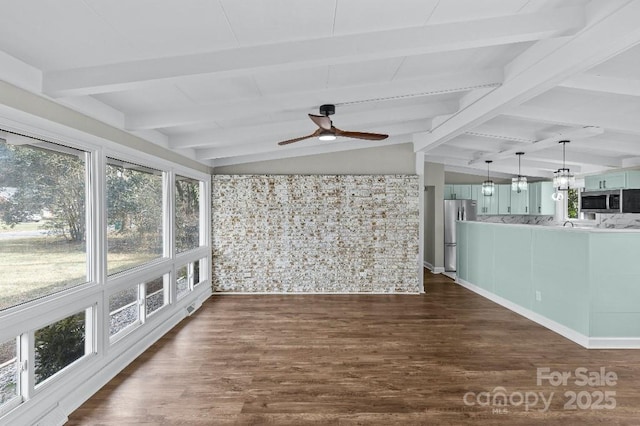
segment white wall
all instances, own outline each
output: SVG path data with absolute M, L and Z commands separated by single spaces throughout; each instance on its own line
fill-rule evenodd
M 424 167 L 424 184 L 427 188 L 425 207 L 425 240 L 424 244 L 425 262 L 427 262 L 437 271 L 444 268 L 444 227 L 443 210 L 445 173 L 443 164 L 435 163 L 425 162 Z
M 415 165 L 415 156 L 412 143 L 387 146 L 297 157 L 218 167 L 214 167 L 214 174 L 297 174 L 301 175 L 318 174 L 348 174 L 352 175 L 369 174 L 416 174 Z
M 455 172 L 446 171 L 445 174 L 445 184 L 482 184 L 486 179 L 486 172 L 480 175 L 477 175 Z M 492 175 L 491 180 L 496 184 L 510 184 L 511 180 L 507 178 L 502 178 L 496 177 Z

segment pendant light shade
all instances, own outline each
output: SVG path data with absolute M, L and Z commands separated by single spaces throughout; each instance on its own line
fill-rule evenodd
M 565 161 L 565 148 L 566 144 L 570 142 L 569 140 L 563 140 L 558 142 L 563 145 L 563 167 L 554 172 L 553 185 L 557 190 L 562 191 L 566 191 L 572 187 L 576 188 L 575 187 L 575 177 L 566 166 Z
M 512 179 L 512 191 L 519 193 L 523 191 L 527 191 L 528 187 L 527 177 L 521 175 L 521 156 L 524 155 L 524 152 L 517 152 L 516 154 L 518 157 L 518 176 L 513 178 Z
M 487 180 L 482 183 L 482 194 L 485 196 L 492 196 L 494 193 L 495 187 L 494 183 L 491 179 L 490 181 L 489 169 L 489 165 L 493 162 L 490 160 L 486 160 L 487 166 Z

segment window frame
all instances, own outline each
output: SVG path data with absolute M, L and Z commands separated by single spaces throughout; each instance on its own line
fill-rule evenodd
M 170 223 L 167 220 L 167 211 L 170 207 L 170 203 L 167 202 L 168 182 L 170 179 L 170 173 L 159 167 L 142 166 L 139 162 L 121 160 L 114 156 L 104 155 L 104 172 L 102 176 L 106 176 L 107 168 L 111 161 L 118 162 L 124 164 L 129 164 L 145 170 L 141 172 L 153 174 L 153 172 L 158 172 L 161 179 L 162 190 L 161 201 L 161 218 L 160 222 L 162 227 L 162 243 L 163 241 L 162 253 L 155 258 L 140 264 L 134 265 L 123 270 L 117 271 L 110 274 L 108 268 L 108 233 L 106 227 L 104 228 L 106 248 L 105 253 L 105 267 L 107 275 L 107 279 L 136 269 L 141 268 L 148 264 L 159 263 L 166 259 L 170 259 L 170 255 L 167 252 L 167 243 Z M 105 222 L 108 220 L 107 208 L 107 198 L 108 192 L 106 186 L 106 178 L 104 182 L 105 187 L 103 199 L 104 203 Z
M 182 254 L 197 250 L 203 246 L 203 243 L 207 241 L 203 237 L 202 218 L 205 213 L 206 206 L 203 206 L 204 191 L 206 186 L 201 180 L 190 177 L 180 173 L 174 173 L 173 185 L 173 198 L 174 202 L 173 205 L 175 209 L 176 188 L 175 187 L 178 179 L 176 179 L 178 176 L 198 182 L 199 206 L 198 217 L 199 221 L 198 232 L 198 246 L 179 252 L 178 253 L 176 245 L 173 246 L 174 255 L 178 256 Z M 173 232 L 177 235 L 175 223 L 176 212 L 173 213 L 174 221 Z M 175 236 L 173 241 L 176 241 Z
M 12 339 L 1 340 L 3 342 L 7 342 L 11 340 L 15 340 L 16 350 L 15 356 L 16 372 L 16 394 L 2 405 L 0 405 L 0 417 L 13 409 L 18 406 L 24 401 L 24 397 L 22 393 L 22 387 L 21 358 L 21 343 L 20 336 L 17 336 Z
M 170 161 L 143 153 L 129 147 L 78 131 L 58 133 L 27 126 L 16 127 L 14 123 L 0 116 L 0 138 L 4 130 L 85 152 L 85 186 L 87 282 L 28 302 L 10 307 L 0 312 L 0 341 L 17 338 L 20 366 L 27 365 L 19 374 L 19 395 L 10 404 L 12 409 L 0 408 L 0 421 L 14 421 L 22 415 L 43 416 L 50 407 L 50 393 L 70 393 L 72 382 L 95 380 L 95 374 L 138 345 L 145 335 L 157 341 L 156 327 L 173 319 L 190 304 L 195 304 L 211 294 L 211 288 L 202 288 L 177 302 L 175 297 L 174 270 L 177 264 L 204 258 L 211 262 L 211 215 L 207 206 L 211 206 L 211 175 Z M 107 158 L 126 158 L 128 162 L 147 165 L 163 172 L 163 249 L 164 257 L 107 277 L 106 260 L 106 181 L 105 176 Z M 35 386 L 33 362 L 35 353 L 34 334 L 36 330 L 74 314 L 85 309 L 85 354 L 78 359 Z M 151 327 L 137 327 L 119 340 L 117 346 L 109 343 L 107 294 L 122 285 L 136 281 L 144 289 L 145 277 L 152 279 L 164 276 L 165 295 L 169 302 L 146 317 L 145 322 L 157 324 Z M 198 180 L 200 184 L 200 247 L 175 256 L 173 244 L 173 180 L 176 174 Z M 200 268 L 201 281 L 211 283 L 210 270 Z
M 95 265 L 93 265 L 93 256 L 95 248 L 91 247 L 91 243 L 96 237 L 90 223 L 92 217 L 95 213 L 95 204 L 91 198 L 91 194 L 97 191 L 94 180 L 91 177 L 93 173 L 95 154 L 96 150 L 91 148 L 85 144 L 70 143 L 66 143 L 56 140 L 47 140 L 34 136 L 24 136 L 34 139 L 34 143 L 41 141 L 45 143 L 57 145 L 61 147 L 61 152 L 64 153 L 64 148 L 70 148 L 73 150 L 84 152 L 85 174 L 85 235 L 85 282 L 75 285 L 53 293 L 26 301 L 7 308 L 0 311 L 0 318 L 14 314 L 25 310 L 36 309 L 43 304 L 47 304 L 50 299 L 65 295 L 71 295 L 79 291 L 82 292 L 88 287 L 96 284 L 94 273 Z

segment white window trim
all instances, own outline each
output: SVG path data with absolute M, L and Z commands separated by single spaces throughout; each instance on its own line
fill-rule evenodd
M 204 263 L 211 262 L 210 244 L 211 240 L 210 204 L 211 178 L 209 174 L 140 152 L 128 147 L 73 129 L 47 123 L 43 125 L 58 131 L 38 129 L 0 117 L 0 128 L 88 152 L 86 196 L 87 220 L 87 283 L 0 311 L 0 340 L 19 337 L 20 359 L 28 359 L 26 370 L 20 374 L 20 399 L 12 411 L 0 410 L 0 422 L 20 422 L 24 418 L 27 423 L 46 415 L 53 402 L 61 407 L 75 407 L 90 396 L 78 391 L 78 384 L 87 389 L 94 389 L 85 383 L 91 381 L 100 383 L 116 372 L 102 372 L 116 365 L 127 365 L 118 362 L 119 358 L 135 356 L 141 341 L 148 341 L 145 335 L 150 333 L 156 339 L 167 330 L 165 324 L 172 324 L 186 316 L 185 307 L 193 303 L 199 303 L 211 294 L 210 267 L 200 268 L 201 282 L 209 285 L 198 286 L 198 291 L 192 291 L 178 302 L 169 290 L 165 292 L 166 304 L 145 318 L 151 318 L 154 325 L 149 328 L 142 324 L 119 341 L 118 348 L 109 344 L 107 293 L 119 286 L 147 276 L 165 276 L 165 285 L 175 292 L 174 280 L 176 265 L 206 259 Z M 166 257 L 108 277 L 106 269 L 106 235 L 105 174 L 107 157 L 117 158 L 162 170 L 167 190 L 164 197 L 169 209 L 163 209 L 163 220 L 168 221 L 164 238 L 170 238 Z M 91 313 L 85 316 L 85 355 L 35 387 L 33 365 L 29 365 L 34 359 L 34 331 L 82 310 L 89 306 Z M 173 242 L 173 216 L 168 210 L 173 210 L 173 184 L 176 174 L 201 181 L 200 214 L 200 247 L 176 255 L 172 246 Z

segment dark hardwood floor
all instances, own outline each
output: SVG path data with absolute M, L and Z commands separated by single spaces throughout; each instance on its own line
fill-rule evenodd
M 426 295 L 400 295 L 214 296 L 198 312 L 171 331 L 70 416 L 69 425 L 222 425 L 231 424 L 310 425 L 448 425 L 472 424 L 501 425 L 537 424 L 587 425 L 640 424 L 640 350 L 588 350 L 457 285 L 444 276 L 426 273 Z M 603 369 L 618 375 L 615 383 L 584 385 L 575 369 L 582 368 L 593 377 Z M 553 386 L 547 379 L 537 384 L 537 368 L 548 368 L 554 377 L 562 372 L 571 372 L 566 385 Z M 507 396 L 506 405 L 500 405 L 502 392 Z M 551 403 L 545 411 L 542 398 Z M 572 406 L 572 391 L 577 399 Z

